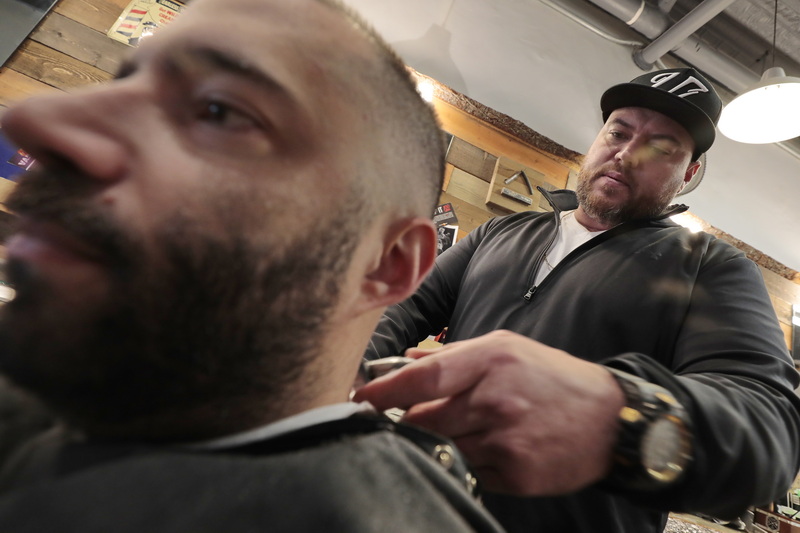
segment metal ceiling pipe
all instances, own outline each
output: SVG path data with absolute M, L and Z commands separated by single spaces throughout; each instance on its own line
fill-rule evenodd
M 649 70 L 655 62 L 689 37 L 696 31 L 734 2 L 736 0 L 704 0 L 704 1 L 665 31 L 648 45 L 634 53 L 634 60 L 638 66 L 644 70 Z
M 722 85 L 733 93 L 738 94 L 744 92 L 761 79 L 758 75 L 719 52 L 710 48 L 704 43 L 692 36 L 673 49 L 672 53 L 686 63 L 694 67 Z
M 636 31 L 649 39 L 653 39 L 662 34 L 670 26 L 670 21 L 665 14 L 645 1 L 646 0 L 588 0 L 592 3 L 624 22 L 630 27 Z
M 693 36 L 690 36 L 669 51 L 686 63 L 693 66 L 731 91 L 736 94 L 742 93 L 760 80 L 759 76 L 724 55 L 710 48 Z M 645 5 L 644 0 L 588 0 L 594 5 L 613 15 L 646 38 L 656 40 L 670 25 L 670 20 L 666 13 Z M 775 144 L 800 160 L 800 149 L 793 142 L 782 142 Z
M 757 75 L 724 55 L 708 47 L 693 36 L 690 36 L 671 50 L 673 54 L 715 80 L 734 93 L 740 93 L 759 80 Z M 666 14 L 646 4 L 644 0 L 588 0 L 593 4 L 623 21 L 630 27 L 648 39 L 657 39 L 672 23 Z M 652 66 L 643 67 L 637 63 L 644 70 L 649 70 Z

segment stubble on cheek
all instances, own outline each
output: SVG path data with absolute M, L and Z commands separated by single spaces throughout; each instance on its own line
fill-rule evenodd
M 582 202 L 594 206 L 598 209 L 621 209 L 628 202 L 635 192 L 634 184 L 629 181 L 625 183 L 615 184 L 611 184 L 605 183 L 603 177 L 606 171 L 602 170 L 598 170 L 592 174 L 581 179 L 578 186 L 578 192 Z

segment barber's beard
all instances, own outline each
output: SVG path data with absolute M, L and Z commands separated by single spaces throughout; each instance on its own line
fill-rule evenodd
M 658 217 L 670 204 L 680 188 L 680 182 L 670 186 L 665 186 L 655 197 L 635 198 L 637 191 L 637 184 L 633 179 L 630 183 L 628 198 L 624 200 L 610 200 L 597 194 L 592 188 L 598 177 L 608 170 L 605 166 L 600 169 L 590 172 L 582 167 L 579 172 L 576 193 L 580 205 L 588 216 L 608 226 L 614 226 L 628 221 Z
M 223 237 L 203 233 L 197 221 L 178 214 L 166 222 L 148 246 L 94 206 L 74 183 L 75 178 L 34 175 L 23 181 L 9 201 L 11 209 L 52 222 L 97 247 L 108 260 L 110 295 L 102 301 L 90 301 L 69 312 L 55 313 L 48 282 L 24 264 L 9 262 L 9 277 L 18 290 L 19 298 L 7 304 L 0 315 L 0 368 L 15 381 L 40 396 L 51 407 L 80 426 L 95 428 L 119 426 L 165 414 L 206 408 L 210 411 L 237 405 L 237 399 L 263 398 L 253 409 L 277 409 L 292 394 L 303 394 L 294 386 L 308 362 L 318 354 L 328 315 L 337 301 L 343 276 L 357 242 L 358 231 L 353 225 L 354 216 L 323 222 L 336 232 L 311 232 L 281 250 L 254 249 L 232 211 Z

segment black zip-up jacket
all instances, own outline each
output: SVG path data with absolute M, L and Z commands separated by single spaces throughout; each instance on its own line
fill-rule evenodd
M 388 309 L 373 336 L 366 358 L 394 356 L 447 326 L 447 342 L 473 338 L 498 329 L 511 330 L 589 361 L 598 362 L 635 374 L 670 390 L 689 412 L 694 431 L 694 459 L 682 482 L 670 489 L 652 493 L 613 492 L 599 485 L 563 498 L 518 498 L 488 494 L 483 499 L 509 532 L 586 532 L 645 533 L 662 531 L 669 511 L 701 512 L 720 517 L 735 518 L 750 505 L 767 503 L 785 494 L 800 466 L 800 403 L 794 391 L 799 381 L 759 270 L 741 251 L 703 232 L 693 233 L 667 218 L 687 208 L 680 205 L 654 219 L 626 222 L 597 236 L 570 252 L 537 287 L 532 281 L 556 235 L 560 212 L 578 207 L 573 191 L 544 192 L 555 213 L 522 213 L 491 219 L 438 257 L 433 271 L 413 297 Z

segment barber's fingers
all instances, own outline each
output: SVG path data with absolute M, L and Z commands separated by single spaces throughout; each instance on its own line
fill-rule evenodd
M 406 409 L 416 404 L 450 396 L 456 395 L 472 387 L 482 379 L 488 370 L 486 361 L 467 353 L 461 353 L 457 350 L 441 350 L 436 353 L 430 354 L 400 369 L 368 383 L 356 392 L 354 401 L 370 401 L 379 411 L 394 407 Z
M 538 457 L 538 448 L 512 427 L 496 426 L 491 419 L 469 416 L 473 411 L 465 411 L 459 401 L 449 398 L 417 405 L 404 415 L 403 422 L 417 425 L 449 437 L 468 461 L 471 470 L 476 474 L 483 489 L 520 496 L 527 495 L 548 494 L 553 488 L 548 480 L 556 479 L 560 476 L 548 466 L 549 458 Z M 547 475 L 540 475 L 541 470 Z
M 421 359 L 431 355 L 449 353 L 454 351 L 459 352 L 464 352 L 475 351 L 476 347 L 481 346 L 485 347 L 493 342 L 492 340 L 499 334 L 509 334 L 523 338 L 517 334 L 513 334 L 503 331 L 496 331 L 482 336 L 470 339 L 453 342 L 431 348 L 421 348 L 419 347 L 409 348 L 402 354 L 406 357 L 414 359 Z
M 469 351 L 474 347 L 480 343 L 485 342 L 481 337 L 478 338 L 454 342 L 444 345 L 431 348 L 410 348 L 405 351 L 403 355 L 406 357 L 413 359 L 422 359 L 434 355 L 449 353 L 454 351 L 459 352 Z
M 508 441 L 491 432 L 480 432 L 453 439 L 456 445 L 461 453 L 466 457 L 471 469 L 476 475 L 483 490 L 519 495 L 533 495 L 539 493 L 541 483 L 535 469 L 530 467 L 532 463 L 531 457 L 533 450 L 516 448 L 510 446 Z
M 419 426 L 450 438 L 456 438 L 475 433 L 486 431 L 491 428 L 493 422 L 484 417 L 485 410 L 471 404 L 469 390 L 467 393 L 417 404 L 407 410 L 403 417 L 403 422 Z
M 369 401 L 379 409 L 398 408 L 406 409 L 414 404 L 459 394 L 481 382 L 488 376 L 508 373 L 517 374 L 519 369 L 528 365 L 523 361 L 543 350 L 550 353 L 555 350 L 518 334 L 505 331 L 496 331 L 477 338 L 451 343 L 437 349 L 410 349 L 405 355 L 418 360 L 396 371 L 373 381 L 361 388 L 353 398 L 357 401 Z
M 419 426 L 448 437 L 452 440 L 467 459 L 473 472 L 477 475 L 484 489 L 515 494 L 530 492 L 534 485 L 533 476 L 528 467 L 531 463 L 531 449 L 518 438 L 514 438 L 513 431 L 508 431 L 503 426 L 505 422 L 501 417 L 483 416 L 487 409 L 479 406 L 471 408 L 472 399 L 469 392 L 457 396 L 414 405 L 403 417 L 403 422 Z
M 433 348 L 410 348 L 404 352 L 403 356 L 413 359 L 419 359 L 438 353 L 445 351 L 452 346 L 445 345 L 445 346 Z

